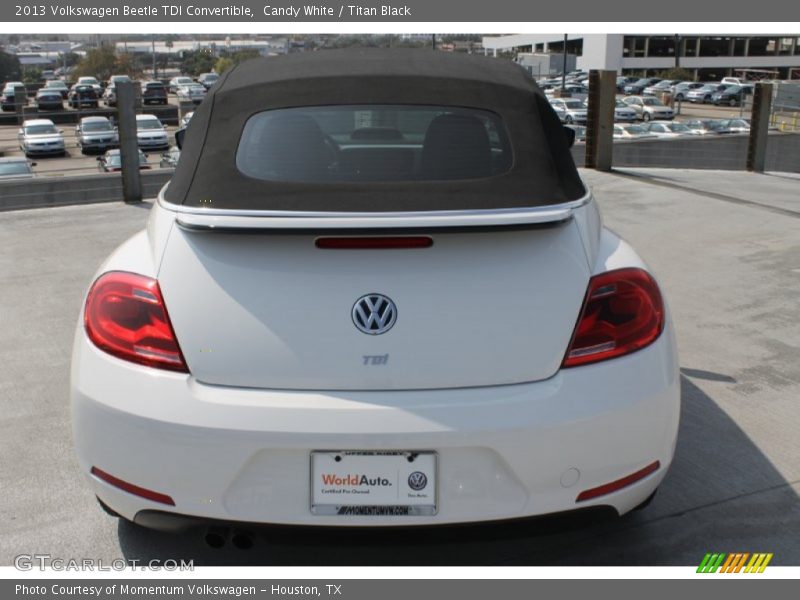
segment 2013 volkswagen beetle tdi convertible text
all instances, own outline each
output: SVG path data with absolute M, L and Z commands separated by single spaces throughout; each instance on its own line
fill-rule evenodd
M 418 525 L 508 519 L 604 505 L 623 514 L 648 500 L 662 480 L 673 456 L 679 417 L 679 387 L 675 341 L 670 316 L 654 276 L 628 245 L 602 226 L 596 203 L 576 172 L 563 127 L 544 96 L 520 67 L 498 59 L 409 50 L 334 50 L 246 62 L 228 72 L 209 93 L 187 128 L 178 168 L 152 208 L 147 228 L 120 246 L 100 268 L 88 292 L 75 337 L 71 387 L 75 440 L 79 461 L 100 501 L 126 519 L 153 526 L 174 518 L 313 525 Z

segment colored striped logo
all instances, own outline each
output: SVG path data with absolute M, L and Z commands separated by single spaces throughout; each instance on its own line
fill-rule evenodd
M 773 553 L 733 553 L 729 554 L 721 553 L 707 553 L 704 557 L 697 569 L 697 573 L 737 573 L 741 572 L 746 573 L 763 573 L 773 556 Z

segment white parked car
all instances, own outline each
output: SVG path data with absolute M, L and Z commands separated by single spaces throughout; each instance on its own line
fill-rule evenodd
M 97 78 L 89 76 L 85 76 L 83 77 L 79 77 L 75 84 L 72 87 L 74 88 L 80 85 L 91 85 L 95 90 L 100 97 L 103 93 L 103 87 Z
M 191 112 L 187 112 L 181 119 L 180 122 L 180 126 L 183 128 L 187 127 L 192 118 L 194 114 L 194 111 L 189 111 Z
M 432 525 L 516 518 L 582 509 L 629 511 L 650 501 L 673 458 L 680 411 L 680 382 L 672 321 L 655 276 L 630 246 L 602 225 L 597 203 L 576 170 L 556 115 L 524 69 L 512 63 L 474 55 L 391 49 L 350 49 L 250 60 L 229 73 L 179 141 L 187 146 L 172 178 L 153 205 L 147 227 L 115 250 L 97 271 L 83 304 L 74 340 L 71 382 L 73 430 L 79 466 L 105 508 L 149 528 L 249 522 L 331 526 Z
M 105 151 L 111 148 L 116 148 L 119 144 L 119 139 L 117 131 L 108 118 L 100 116 L 83 117 L 75 129 L 76 144 L 84 154 L 90 151 Z
M 613 138 L 623 140 L 655 138 L 653 134 L 648 132 L 647 125 L 640 124 L 638 125 L 626 125 L 628 126 L 615 125 L 613 131 Z
M 41 155 L 65 155 L 65 145 L 62 130 L 56 128 L 52 120 L 48 119 L 33 119 L 24 121 L 18 132 L 18 140 L 20 148 L 26 156 Z
M 0 181 L 16 180 L 23 179 L 30 179 L 35 177 L 32 167 L 36 166 L 36 163 L 32 163 L 22 157 L 0 157 Z
M 168 135 L 165 127 L 155 115 L 148 114 L 136 115 L 137 137 L 139 148 L 143 150 L 154 149 L 169 149 L 169 144 Z
M 204 99 L 207 91 L 202 84 L 192 84 L 184 85 L 177 87 L 177 97 L 179 101 L 192 102 L 198 105 Z
M 637 119 L 637 112 L 627 104 L 620 100 L 615 101 L 614 118 L 615 122 L 630 123 L 634 123 Z
M 568 124 L 586 124 L 588 112 L 582 101 L 577 99 L 569 98 L 552 98 L 548 101 L 557 110 L 563 111 L 564 115 L 562 121 Z
M 179 76 L 171 79 L 168 86 L 170 93 L 177 93 L 179 87 L 194 84 L 194 80 L 190 77 L 186 76 Z
M 648 96 L 628 96 L 623 99 L 623 102 L 635 111 L 639 119 L 644 121 L 659 120 L 670 120 L 674 118 L 674 111 L 665 105 L 656 97 Z
M 654 121 L 645 126 L 648 132 L 653 135 L 660 138 L 673 138 L 699 135 L 700 134 L 683 123 L 672 121 Z

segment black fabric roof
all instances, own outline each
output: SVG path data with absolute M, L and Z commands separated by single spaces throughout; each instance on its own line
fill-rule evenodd
M 490 209 L 549 205 L 577 199 L 585 193 L 567 145 L 561 124 L 541 91 L 522 68 L 506 60 L 428 50 L 394 49 L 345 49 L 301 53 L 246 61 L 223 75 L 194 114 L 185 136 L 181 159 L 164 197 L 171 203 L 212 208 L 258 210 L 368 212 Z M 280 108 L 343 104 L 402 104 L 471 107 L 496 112 L 506 125 L 514 156 L 513 167 L 504 174 L 482 179 L 439 181 L 311 183 L 266 181 L 245 176 L 237 169 L 235 157 L 241 133 L 248 118 L 261 111 Z

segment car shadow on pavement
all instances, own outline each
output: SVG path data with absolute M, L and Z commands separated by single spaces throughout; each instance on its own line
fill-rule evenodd
M 800 549 L 792 532 L 800 530 L 800 500 L 794 490 L 737 424 L 692 380 L 692 375 L 712 386 L 732 385 L 730 376 L 687 368 L 683 370 L 681 422 L 675 460 L 652 505 L 621 518 L 584 514 L 469 526 L 365 530 L 348 528 L 336 529 L 269 527 L 248 528 L 254 545 L 246 550 L 235 547 L 230 540 L 219 550 L 204 543 L 204 528 L 179 534 L 153 532 L 120 520 L 118 528 L 119 545 L 125 558 L 145 564 L 152 560 L 193 561 L 195 566 L 302 565 L 697 565 L 707 551 L 775 552 L 774 564 L 800 564 Z

